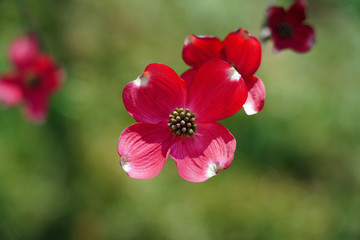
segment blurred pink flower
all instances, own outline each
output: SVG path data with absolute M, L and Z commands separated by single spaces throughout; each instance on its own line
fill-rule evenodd
M 202 36 L 190 35 L 186 37 L 182 54 L 184 61 L 193 68 L 180 75 L 187 83 L 190 86 L 193 77 L 199 67 L 205 62 L 210 59 L 216 58 L 224 60 L 234 66 L 241 75 L 245 82 L 248 92 L 248 97 L 244 107 L 246 114 L 251 115 L 257 113 L 263 109 L 265 98 L 265 90 L 263 82 L 257 77 L 253 76 L 259 67 L 261 60 L 261 44 L 255 37 L 251 36 L 247 30 L 243 29 L 240 29 L 229 34 L 224 41 L 212 36 Z
M 28 34 L 19 37 L 12 42 L 9 48 L 9 58 L 15 68 L 1 76 L 0 77 L 0 99 L 4 104 L 6 106 L 14 106 L 20 104 L 25 104 L 25 112 L 26 116 L 30 121 L 37 122 L 42 122 L 46 118 L 49 99 L 55 90 L 56 91 L 59 87 L 63 79 L 63 71 L 57 65 L 54 60 L 50 55 L 40 52 L 38 41 L 34 34 Z
M 267 25 L 271 32 L 271 37 L 274 43 L 274 50 L 279 51 L 288 48 L 301 53 L 309 51 L 315 43 L 315 36 L 314 29 L 310 25 L 304 24 L 306 18 L 306 14 L 307 2 L 304 0 L 298 0 L 286 11 L 281 7 L 270 7 L 267 12 Z
M 179 175 L 185 180 L 193 182 L 202 182 L 215 175 L 220 171 L 229 167 L 232 162 L 236 146 L 236 142 L 233 136 L 223 125 L 214 122 L 228 117 L 240 110 L 247 97 L 247 90 L 243 80 L 236 70 L 230 64 L 218 59 L 208 61 L 200 67 L 192 80 L 192 84 L 188 86 L 170 67 L 162 64 L 149 64 L 141 76 L 126 85 L 123 92 L 124 105 L 131 116 L 138 122 L 128 127 L 121 133 L 118 144 L 118 152 L 120 156 L 120 164 L 128 175 L 133 178 L 145 179 L 155 177 L 162 169 L 169 155 L 174 159 L 177 165 Z

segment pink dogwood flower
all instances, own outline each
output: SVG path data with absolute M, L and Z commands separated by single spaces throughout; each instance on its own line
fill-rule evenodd
M 235 67 L 244 80 L 248 91 L 248 97 L 244 107 L 246 114 L 251 115 L 257 113 L 263 109 L 265 98 L 265 90 L 263 82 L 257 77 L 253 76 L 259 67 L 261 60 L 261 44 L 255 37 L 251 36 L 247 30 L 243 29 L 240 29 L 229 34 L 223 41 L 213 36 L 202 36 L 190 35 L 186 37 L 182 53 L 183 59 L 192 68 L 182 74 L 181 76 L 190 86 L 193 77 L 199 67 L 208 60 L 215 58 L 225 60 Z
M 192 84 L 188 86 L 170 67 L 157 63 L 148 65 L 141 76 L 126 85 L 123 91 L 123 101 L 128 113 L 138 122 L 124 129 L 119 138 L 118 151 L 120 158 L 120 163 L 127 175 L 133 178 L 144 179 L 155 177 L 162 169 L 169 155 L 176 163 L 179 175 L 185 180 L 193 182 L 202 182 L 215 175 L 220 171 L 229 167 L 232 162 L 236 146 L 235 139 L 228 129 L 215 121 L 229 117 L 239 111 L 247 99 L 247 90 L 243 80 L 238 72 L 229 64 L 219 59 L 215 59 L 207 62 L 200 67 L 192 80 Z
M 315 36 L 314 29 L 309 25 L 305 24 L 307 3 L 305 0 L 298 0 L 286 11 L 281 7 L 270 7 L 267 12 L 267 25 L 270 30 L 272 39 L 274 44 L 274 50 L 279 51 L 284 49 L 289 48 L 297 52 L 301 53 L 309 51 L 315 43 Z
M 63 78 L 63 71 L 59 68 L 54 60 L 50 55 L 40 52 L 40 49 L 38 41 L 34 34 L 29 34 L 19 37 L 12 42 L 9 49 L 9 58 L 15 68 L 0 76 L 0 101 L 2 101 L 4 105 L 9 107 L 21 104 L 25 104 L 25 113 L 27 118 L 31 121 L 40 123 L 46 118 L 49 99 L 55 90 L 56 91 L 59 87 Z

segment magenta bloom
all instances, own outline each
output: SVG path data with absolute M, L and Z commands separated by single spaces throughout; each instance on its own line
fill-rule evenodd
M 229 117 L 239 111 L 247 98 L 247 90 L 243 80 L 235 69 L 230 65 L 222 60 L 214 59 L 203 64 L 196 73 L 189 87 L 170 67 L 162 64 L 151 64 L 147 66 L 143 74 L 135 80 L 126 85 L 123 92 L 124 105 L 131 116 L 138 122 L 125 129 L 120 136 L 118 146 L 118 152 L 120 156 L 120 164 L 130 177 L 142 179 L 151 178 L 157 175 L 163 167 L 169 155 L 175 160 L 179 174 L 183 179 L 193 182 L 202 182 L 215 175 L 220 171 L 229 167 L 232 161 L 236 145 L 235 139 L 227 129 L 216 121 Z
M 257 113 L 263 109 L 265 97 L 265 90 L 264 85 L 260 79 L 254 75 L 260 65 L 261 59 L 261 44 L 255 37 L 251 36 L 247 30 L 243 29 L 240 29 L 229 34 L 224 41 L 212 36 L 202 36 L 190 35 L 186 37 L 182 54 L 184 61 L 193 68 L 183 73 L 181 77 L 190 85 L 193 77 L 197 69 L 207 60 L 215 58 L 224 60 L 230 63 L 241 75 L 245 82 L 248 92 L 248 97 L 244 107 L 246 114 L 251 115 Z
M 303 24 L 306 18 L 306 14 L 307 2 L 304 0 L 298 0 L 286 11 L 281 7 L 270 7 L 267 12 L 267 24 L 271 32 L 271 37 L 274 43 L 274 50 L 279 51 L 288 48 L 301 53 L 309 51 L 315 42 L 315 34 L 313 28 L 309 25 Z
M 63 72 L 57 65 L 50 55 L 41 53 L 37 39 L 33 34 L 29 34 L 20 37 L 14 40 L 9 49 L 9 57 L 14 66 L 14 69 L 0 76 L 0 99 L 4 104 L 6 106 L 13 106 L 21 104 L 25 104 L 25 112 L 26 116 L 30 121 L 37 122 L 42 122 L 46 117 L 49 100 L 52 93 L 59 88 L 63 78 Z

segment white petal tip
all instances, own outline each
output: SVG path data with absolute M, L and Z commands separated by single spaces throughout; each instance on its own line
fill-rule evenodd
M 234 67 L 231 67 L 229 70 L 229 77 L 231 81 L 239 81 L 240 77 L 241 79 L 241 74 L 238 73 Z
M 210 163 L 208 167 L 207 172 L 206 174 L 208 178 L 210 178 L 216 175 L 222 170 L 223 170 L 223 166 L 219 164 L 214 163 Z
M 196 38 L 204 38 L 202 39 L 209 38 L 213 38 L 213 36 L 207 35 L 188 35 L 185 39 L 184 44 L 185 46 L 188 45 L 196 40 Z
M 251 104 L 249 104 L 245 103 L 243 106 L 244 110 L 247 115 L 253 115 L 258 113 L 259 112 L 255 110 Z
M 210 38 L 214 36 L 206 35 L 196 35 L 196 37 L 201 38 Z
M 134 84 L 139 87 L 142 86 L 146 86 L 148 84 L 149 78 L 148 73 L 144 72 L 144 73 L 135 80 L 134 79 Z
M 193 42 L 194 37 L 192 36 L 194 35 L 189 35 L 185 38 L 184 45 L 188 45 Z
M 123 156 L 121 157 L 120 158 L 120 164 L 126 173 L 127 172 L 130 170 L 130 163 L 128 158 Z

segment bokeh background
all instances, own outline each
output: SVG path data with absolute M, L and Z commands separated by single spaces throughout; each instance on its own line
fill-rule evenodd
M 27 25 L 33 25 L 40 35 L 44 48 L 56 58 L 67 71 L 65 86 L 52 99 L 48 121 L 42 125 L 29 124 L 22 117 L 20 108 L 0 109 L 0 240 L 70 239 L 74 240 L 133 239 L 210 240 L 214 239 L 275 240 L 283 239 L 350 240 L 360 239 L 360 108 L 360 2 L 356 0 L 309 0 L 308 21 L 316 30 L 316 45 L 307 54 L 297 54 L 289 50 L 273 54 L 271 41 L 264 45 L 262 63 L 256 75 L 265 82 L 267 98 L 264 110 L 257 115 L 248 116 L 242 111 L 221 122 L 231 131 L 237 140 L 237 148 L 232 166 L 204 183 L 189 183 L 179 177 L 173 160 L 169 159 L 161 173 L 153 179 L 139 180 L 129 178 L 118 164 L 117 143 L 120 132 L 135 121 L 127 114 L 122 102 L 122 90 L 126 83 L 137 78 L 149 63 L 159 62 L 169 65 L 180 74 L 188 68 L 182 60 L 181 53 L 184 39 L 188 34 L 214 35 L 222 39 L 230 32 L 241 27 L 245 28 L 258 37 L 267 5 L 266 0 L 172 0 L 101 0 L 0 0 L 0 69 L 2 73 L 11 67 L 6 56 L 7 46 L 12 39 L 26 30 Z M 284 0 L 277 3 L 287 7 L 293 2 Z

